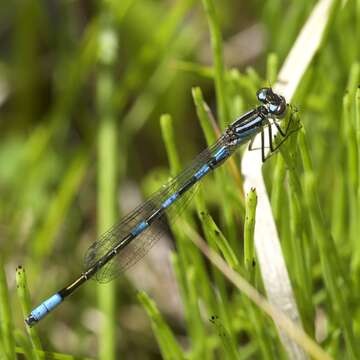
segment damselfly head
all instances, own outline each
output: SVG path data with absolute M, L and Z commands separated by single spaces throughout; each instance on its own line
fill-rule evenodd
M 280 101 L 281 102 L 275 103 L 269 103 L 265 105 L 270 113 L 277 117 L 277 118 L 281 118 L 285 116 L 287 108 L 287 105 L 284 97 L 280 96 L 279 95 Z
M 257 97 L 259 101 L 263 103 L 269 112 L 271 114 L 279 118 L 283 117 L 285 115 L 287 107 L 286 101 L 284 97 L 273 92 L 272 88 L 262 88 L 257 91 Z

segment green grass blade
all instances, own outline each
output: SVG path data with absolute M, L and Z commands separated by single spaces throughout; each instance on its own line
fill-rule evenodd
M 171 330 L 162 317 L 154 302 L 150 299 L 146 293 L 141 292 L 137 295 L 139 300 L 149 316 L 154 333 L 158 341 L 162 355 L 165 360 L 181 360 L 185 359 L 184 355 Z
M 53 352 L 47 351 L 36 350 L 37 357 L 41 360 L 93 360 L 94 358 L 85 357 L 79 356 L 75 356 L 62 353 Z M 16 353 L 19 354 L 25 354 L 25 350 L 21 347 L 16 347 Z
M 215 72 L 215 88 L 217 100 L 218 113 L 218 119 L 222 130 L 229 124 L 229 112 L 227 102 L 226 90 L 225 85 L 225 69 L 223 55 L 223 44 L 222 37 L 216 14 L 214 0 L 203 0 L 203 5 L 205 9 L 208 21 L 211 38 Z
M 193 98 L 196 108 L 197 115 L 199 120 L 207 142 L 208 147 L 214 143 L 215 143 L 217 137 L 214 131 L 214 127 L 210 125 L 214 122 L 214 120 L 211 113 L 210 109 L 204 100 L 202 92 L 199 87 L 192 88 L 192 94 Z
M 97 78 L 97 106 L 99 115 L 98 144 L 98 167 L 97 171 L 98 177 L 98 232 L 99 236 L 115 223 L 118 217 L 117 210 L 117 168 L 118 164 L 117 133 L 117 127 L 112 95 L 115 87 L 113 75 L 113 71 L 117 56 L 117 44 L 118 40 L 114 30 L 111 15 L 108 9 L 104 8 L 102 28 L 99 34 L 99 50 L 98 55 L 101 68 Z M 116 354 L 116 344 L 115 340 L 116 336 L 115 285 L 114 281 L 106 284 L 99 284 L 97 290 L 99 307 L 103 314 L 102 330 L 99 340 L 99 358 L 109 360 L 118 358 Z
M 173 177 L 177 175 L 181 170 L 181 166 L 175 143 L 175 136 L 173 126 L 173 122 L 171 116 L 167 114 L 161 116 L 160 121 L 161 128 L 162 132 L 162 136 L 166 149 L 167 154 L 168 156 L 168 160 L 170 168 L 170 173 Z
M 32 309 L 29 290 L 28 288 L 26 274 L 24 268 L 20 265 L 16 270 L 16 274 L 17 292 L 22 310 L 23 318 L 27 317 Z M 36 327 L 30 327 L 26 326 L 28 333 L 32 343 L 33 347 L 39 350 L 42 350 L 42 346 L 41 343 L 40 338 L 37 332 Z
M 16 358 L 15 353 L 15 341 L 13 333 L 13 321 L 11 311 L 10 301 L 10 297 L 7 284 L 6 275 L 3 262 L 2 256 L 0 256 L 0 313 L 1 323 L 0 321 L 1 330 L 0 334 L 2 338 L 4 346 L 4 349 L 8 359 L 11 360 Z
M 21 347 L 27 359 L 32 360 L 38 360 L 39 358 L 36 352 L 32 347 L 28 339 L 21 331 L 17 330 L 15 330 L 15 336 L 17 344 L 19 344 Z
M 255 188 L 252 188 L 246 197 L 246 206 L 245 213 L 246 211 L 244 226 L 244 262 L 245 268 L 250 275 L 255 265 L 254 235 L 255 219 L 256 206 L 257 202 L 257 197 Z
M 230 245 L 225 237 L 209 213 L 200 210 L 200 219 L 202 223 L 204 230 L 207 234 L 207 239 L 212 238 L 211 243 L 215 244 L 222 254 L 229 265 L 231 267 L 234 269 L 239 269 L 239 262 Z

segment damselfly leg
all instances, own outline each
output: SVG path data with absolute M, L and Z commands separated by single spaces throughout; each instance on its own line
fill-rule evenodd
M 266 124 L 267 129 L 268 127 L 268 145 L 266 145 L 264 128 L 262 128 L 261 133 L 261 147 L 253 147 L 255 138 L 251 139 L 248 149 L 249 151 L 260 150 L 261 148 L 262 162 L 264 162 L 270 158 L 291 135 L 299 130 L 303 126 L 300 124 L 292 129 L 292 127 L 294 124 L 294 115 L 298 110 L 292 106 L 288 105 L 291 109 L 291 112 L 285 130 L 281 128 L 276 118 L 271 118 L 267 119 Z M 277 142 L 277 134 L 273 138 L 272 131 L 272 125 L 276 125 L 275 126 L 278 132 L 283 139 Z M 270 148 L 270 152 L 265 156 L 265 149 Z M 276 141 L 276 144 L 273 142 Z

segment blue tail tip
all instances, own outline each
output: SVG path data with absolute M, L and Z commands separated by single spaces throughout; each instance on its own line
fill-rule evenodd
M 31 327 L 36 324 L 38 320 L 31 314 L 25 319 L 25 323 L 30 327 Z

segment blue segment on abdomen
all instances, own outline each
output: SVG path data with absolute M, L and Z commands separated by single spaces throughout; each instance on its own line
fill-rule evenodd
M 179 195 L 180 194 L 176 193 L 172 195 L 167 199 L 165 200 L 161 206 L 164 210 L 165 209 L 171 205 L 177 198 Z
M 38 321 L 41 319 L 48 313 L 61 303 L 63 299 L 60 294 L 57 293 L 52 296 L 46 300 L 40 305 L 31 312 L 31 315 Z
M 259 128 L 251 128 L 251 129 L 244 131 L 242 131 L 241 135 L 240 133 L 237 142 L 239 144 L 243 143 L 249 140 L 256 134 L 259 132 Z
M 194 175 L 197 179 L 199 179 L 205 175 L 210 169 L 210 167 L 206 164 L 202 166 Z
M 240 124 L 235 130 L 238 136 L 238 141 L 236 142 L 240 143 L 244 142 L 248 140 L 254 135 L 260 131 L 262 124 L 263 120 L 262 117 L 258 116 L 257 117 L 250 121 L 243 124 Z
M 218 150 L 214 155 L 215 160 L 218 161 L 219 161 L 227 157 L 229 153 L 228 152 L 227 148 L 224 146 Z
M 134 236 L 136 236 L 140 233 L 146 228 L 150 225 L 145 221 L 143 221 L 137 225 L 131 232 L 131 234 Z

